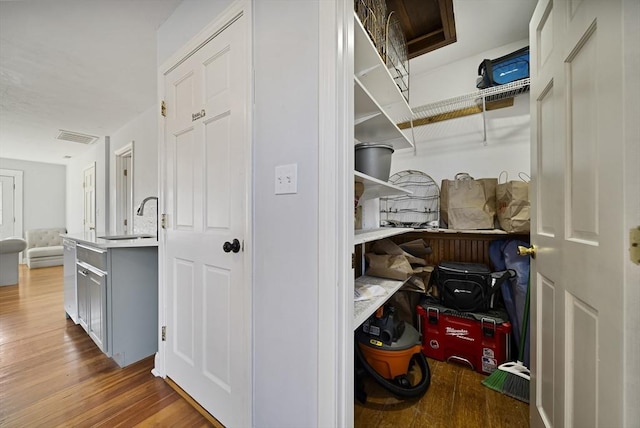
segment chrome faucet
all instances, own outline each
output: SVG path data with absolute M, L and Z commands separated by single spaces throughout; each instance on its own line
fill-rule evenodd
M 136 213 L 138 216 L 142 216 L 144 213 L 144 209 L 146 202 L 153 199 L 157 201 L 156 202 L 157 205 L 158 197 L 153 196 L 149 196 L 149 197 L 144 198 L 138 207 Z
M 144 198 L 138 207 L 136 213 L 138 216 L 142 216 L 144 213 L 144 208 L 146 203 L 150 200 L 155 200 L 156 202 L 156 211 L 159 211 L 158 210 L 158 197 L 153 196 L 149 196 L 149 197 Z M 158 220 L 158 213 L 156 212 L 156 241 L 158 238 L 159 233 Z

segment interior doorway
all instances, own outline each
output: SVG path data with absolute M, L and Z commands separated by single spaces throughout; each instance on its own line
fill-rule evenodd
M 96 184 L 95 180 L 96 176 L 96 167 L 94 162 L 83 170 L 83 185 L 84 217 L 83 228 L 84 232 L 95 231 L 96 215 Z
M 0 169 L 0 239 L 11 237 L 23 237 L 23 225 L 22 221 L 23 213 L 23 172 L 18 170 Z
M 133 233 L 134 224 L 133 223 L 133 181 L 134 177 L 133 172 L 134 141 L 119 149 L 114 152 L 116 163 L 116 234 L 129 234 Z

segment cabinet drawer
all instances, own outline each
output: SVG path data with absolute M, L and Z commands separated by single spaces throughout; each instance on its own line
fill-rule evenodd
M 88 264 L 97 268 L 102 271 L 107 272 L 107 250 L 97 248 L 78 244 L 76 249 L 77 251 L 77 259 Z

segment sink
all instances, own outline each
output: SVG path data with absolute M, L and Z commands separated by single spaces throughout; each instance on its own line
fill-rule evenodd
M 133 235 L 115 235 L 99 236 L 97 237 L 103 239 L 108 240 L 130 240 L 137 239 L 156 238 L 155 235 L 147 234 L 135 234 Z

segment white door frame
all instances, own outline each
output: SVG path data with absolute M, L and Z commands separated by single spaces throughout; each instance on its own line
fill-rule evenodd
M 339 0 L 335 2 L 320 2 L 320 72 L 325 78 L 325 87 L 320 88 L 320 100 L 319 207 L 319 284 L 333 286 L 319 287 L 318 308 L 320 331 L 318 341 L 320 353 L 318 363 L 318 426 L 353 426 L 353 394 L 352 271 L 346 262 L 353 248 L 351 207 L 343 207 L 344 201 L 353 200 L 351 185 L 353 127 L 352 116 L 353 96 L 349 95 L 352 87 L 353 66 L 349 59 L 353 57 L 353 41 L 349 40 L 353 17 L 352 3 Z M 625 67 L 628 91 L 625 96 L 626 149 L 625 182 L 630 184 L 625 190 L 627 206 L 623 207 L 626 213 L 625 232 L 640 226 L 640 206 L 637 193 L 640 186 L 640 147 L 637 143 L 640 133 L 637 119 L 640 115 L 640 82 L 634 78 L 640 65 L 640 48 L 636 43 Z M 640 323 L 640 314 L 637 310 L 637 303 L 640 299 L 640 269 L 627 258 L 625 265 L 625 322 L 624 329 L 627 343 L 631 345 L 625 351 L 623 364 L 629 380 L 623 387 L 625 426 L 636 422 L 639 418 L 640 384 L 634 381 L 640 378 L 640 347 L 637 330 Z M 625 41 L 639 40 L 640 30 L 637 24 L 640 16 L 640 4 L 633 0 L 623 0 L 625 11 Z
M 640 170 L 638 166 L 640 162 L 640 124 L 637 119 L 640 115 L 640 81 L 636 78 L 640 63 L 640 3 L 636 0 L 623 0 L 623 37 L 628 53 L 625 57 L 623 70 L 625 90 L 623 97 L 624 126 L 623 131 L 625 149 L 624 182 L 630 184 L 625 187 L 624 195 L 625 205 L 624 209 L 625 217 L 623 229 L 626 235 L 625 262 L 624 300 L 624 338 L 626 346 L 624 353 L 623 370 L 629 380 L 623 387 L 623 422 L 625 426 L 631 426 L 640 420 L 640 409 L 637 405 L 640 401 L 640 338 L 637 331 L 640 326 L 640 314 L 637 305 L 640 300 L 640 262 L 631 260 L 631 230 L 640 228 Z
M 0 175 L 5 176 L 10 176 L 14 178 L 14 215 L 15 219 L 14 228 L 14 235 L 21 237 L 24 237 L 23 221 L 23 171 L 7 169 L 0 169 Z M 23 263 L 23 251 L 19 255 L 19 262 Z
M 226 28 L 226 24 L 233 18 L 241 13 L 246 17 L 247 61 L 252 66 L 246 71 L 248 86 L 244 113 L 248 129 L 253 130 L 253 95 L 254 91 L 253 68 L 253 21 L 251 1 L 237 0 L 159 67 L 157 79 L 158 91 L 158 113 L 165 97 L 165 75 L 188 58 L 202 46 L 215 37 Z M 244 227 L 245 247 L 244 282 L 242 286 L 247 306 L 251 308 L 253 291 L 253 217 L 253 132 L 251 130 L 245 159 L 244 172 L 246 178 L 245 200 L 247 216 Z M 162 326 L 166 325 L 167 316 L 166 297 L 168 290 L 167 284 L 162 272 L 166 271 L 165 265 L 166 249 L 166 236 L 163 229 L 159 229 L 158 236 L 159 274 L 159 325 L 158 338 L 159 348 L 152 373 L 156 376 L 166 378 L 166 349 L 167 343 L 162 341 Z M 166 157 L 164 121 L 158 120 L 158 140 L 162 145 L 159 149 L 159 192 L 158 211 L 159 219 L 171 210 L 165 206 L 167 184 L 165 167 Z M 252 375 L 247 376 L 249 396 L 251 401 L 253 396 L 253 331 L 245 332 L 250 341 L 251 357 L 246 371 Z M 253 426 L 253 402 L 247 407 L 252 410 L 246 417 L 249 426 Z M 249 321 L 249 329 L 253 324 L 253 320 Z
M 351 265 L 351 255 L 353 251 L 353 140 L 354 136 L 353 119 L 353 2 L 341 0 L 333 2 L 319 2 L 319 74 L 324 77 L 320 79 L 319 96 L 319 177 L 318 250 L 319 258 L 318 281 L 319 286 L 317 308 L 319 329 L 318 334 L 318 406 L 317 427 L 331 426 L 348 427 L 353 425 L 353 389 L 354 381 L 353 358 L 353 287 L 354 277 Z
M 83 190 L 83 231 L 96 231 L 97 215 L 97 194 L 96 196 L 97 188 L 97 167 L 96 162 L 92 162 L 82 170 L 83 176 L 82 175 Z M 87 219 L 86 215 L 87 211 L 87 205 L 86 197 L 85 182 L 86 172 L 91 169 L 93 169 L 93 193 L 92 197 L 93 221 L 94 222 L 93 227 L 89 227 L 87 230 Z
M 14 178 L 14 183 L 15 187 L 14 192 L 14 214 L 15 218 L 14 231 L 14 235 L 19 234 L 20 238 L 24 236 L 23 223 L 23 171 L 7 169 L 0 169 L 0 175 L 5 176 L 10 176 Z
M 114 152 L 116 164 L 115 170 L 116 178 L 116 212 L 115 221 L 116 233 L 124 232 L 122 221 L 125 217 L 128 221 L 126 233 L 130 234 L 133 233 L 133 197 L 134 161 L 134 148 L 135 140 L 130 143 L 122 147 Z M 127 174 L 128 180 L 124 180 L 124 171 L 127 165 L 125 158 L 130 158 L 129 166 L 127 170 Z

